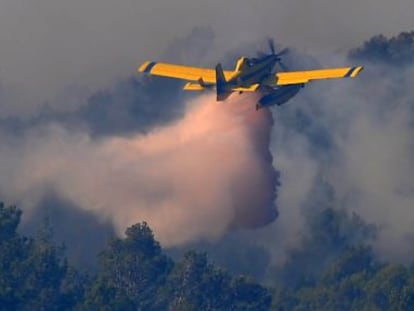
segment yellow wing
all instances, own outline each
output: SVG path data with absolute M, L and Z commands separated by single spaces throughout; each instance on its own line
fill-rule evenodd
M 324 69 L 304 71 L 282 72 L 276 73 L 276 85 L 283 85 L 296 84 L 307 83 L 313 80 L 327 79 L 344 78 L 348 77 L 353 78 L 357 76 L 361 72 L 363 68 L 361 65 L 356 67 L 348 67 L 338 68 Z
M 164 63 L 152 62 L 147 61 L 140 66 L 138 70 L 140 72 L 144 72 L 153 75 L 180 79 L 188 81 L 198 81 L 202 79 L 204 83 L 216 83 L 216 74 L 215 69 L 203 68 L 186 66 L 171 64 Z M 228 80 L 234 75 L 234 71 L 224 71 L 225 78 Z

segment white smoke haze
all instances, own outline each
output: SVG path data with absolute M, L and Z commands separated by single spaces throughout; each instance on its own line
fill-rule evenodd
M 279 191 L 278 201 L 280 216 L 277 222 L 271 225 L 276 229 L 283 227 L 283 218 L 287 215 L 294 215 L 282 235 L 294 240 L 299 234 L 307 234 L 299 227 L 306 221 L 304 211 L 310 190 L 319 175 L 332 186 L 339 206 L 355 212 L 367 222 L 378 226 L 378 236 L 373 246 L 376 252 L 382 259 L 408 263 L 414 252 L 412 244 L 412 235 L 414 228 L 414 142 L 413 111 L 414 93 L 407 83 L 414 79 L 412 67 L 396 70 L 366 63 L 366 72 L 353 81 L 333 81 L 310 85 L 286 106 L 273 109 L 275 123 L 272 145 L 276 168 L 281 172 L 282 186 Z M 312 126 L 322 127 L 330 136 L 333 146 L 326 148 L 315 146 L 311 136 Z M 313 124 L 309 129 L 300 130 L 290 122 L 283 121 L 300 111 L 309 117 Z
M 403 106 L 401 97 L 396 107 L 388 107 L 389 111 L 383 115 L 376 114 L 372 109 L 356 116 L 349 128 L 348 137 L 344 140 L 338 140 L 340 158 L 338 162 L 338 174 L 342 176 L 341 186 L 345 187 L 346 192 L 353 194 L 355 206 L 351 207 L 360 215 L 368 221 L 380 226 L 377 248 L 379 252 L 388 259 L 403 259 L 408 260 L 413 254 L 412 242 L 408 240 L 414 229 L 414 191 L 413 184 L 414 161 L 412 111 Z
M 304 225 L 306 221 L 303 214 L 302 207 L 307 203 L 310 193 L 318 175 L 320 163 L 310 155 L 310 148 L 309 141 L 304 137 L 289 127 L 284 126 L 279 114 L 274 109 L 275 121 L 272 138 L 272 152 L 274 156 L 274 165 L 281 174 L 281 180 L 282 186 L 279 190 L 278 200 L 279 214 L 278 221 L 265 230 L 271 232 L 273 227 L 275 232 L 264 234 L 272 238 L 267 238 L 263 237 L 267 248 L 273 251 L 274 260 L 280 263 L 284 261 L 285 257 L 285 250 L 299 245 Z M 280 106 L 279 109 L 285 109 Z
M 215 240 L 223 236 L 230 228 L 259 226 L 275 218 L 273 203 L 276 182 L 275 172 L 268 157 L 270 132 L 273 164 L 281 174 L 281 184 L 277 200 L 279 219 L 265 228 L 241 235 L 246 241 L 264 246 L 273 256 L 273 262 L 283 262 L 287 249 L 298 246 L 309 212 L 304 210 L 308 205 L 313 187 L 320 176 L 332 186 L 340 205 L 360 215 L 365 221 L 378 225 L 380 229 L 374 248 L 383 259 L 407 262 L 414 252 L 412 247 L 414 190 L 412 186 L 413 154 L 412 90 L 406 86 L 413 76 L 412 67 L 385 75 L 380 75 L 386 70 L 377 66 L 369 66 L 356 80 L 330 81 L 309 85 L 285 106 L 272 108 L 274 123 L 268 110 L 255 111 L 254 104 L 257 98 L 234 95 L 225 103 L 216 103 L 212 95 L 203 96 L 190 103 L 184 118 L 171 125 L 154 129 L 146 135 L 92 139 L 88 133 L 81 130 L 73 132 L 58 124 L 39 126 L 28 131 L 23 139 L 15 139 L 6 132 L 1 133 L 0 157 L 1 161 L 0 196 L 7 202 L 16 203 L 25 209 L 24 218 L 29 219 L 44 196 L 51 192 L 56 193 L 83 209 L 94 212 L 97 216 L 113 222 L 120 234 L 128 226 L 145 219 L 154 230 L 157 237 L 166 246 L 181 245 L 201 239 Z M 333 145 L 326 150 L 318 146 L 309 134 L 314 126 L 323 127 L 329 134 Z M 298 130 L 293 117 L 299 113 L 307 115 L 312 123 L 309 129 Z M 342 59 L 338 63 L 347 63 Z
M 114 137 L 93 141 L 87 133 L 70 132 L 58 124 L 50 125 L 33 129 L 23 141 L 2 145 L 0 149 L 1 167 L 0 185 L 2 197 L 9 202 L 17 202 L 25 209 L 25 217 L 29 218 L 42 198 L 52 191 L 83 209 L 94 212 L 98 217 L 111 220 L 121 234 L 129 226 L 142 221 L 147 221 L 163 245 L 171 246 L 201 239 L 216 239 L 233 227 L 256 227 L 273 221 L 277 215 L 274 204 L 277 182 L 277 175 L 273 168 L 269 148 L 269 138 L 273 119 L 268 109 L 257 112 L 254 107 L 256 96 L 234 96 L 225 103 L 216 103 L 213 95 L 205 95 L 191 102 L 185 117 L 172 125 L 156 128 L 146 135 L 138 135 L 128 138 Z
M 137 221 L 147 220 L 163 244 L 171 246 L 203 238 L 216 239 L 232 228 L 259 225 L 272 219 L 275 179 L 268 152 L 268 134 L 272 132 L 271 148 L 275 167 L 282 173 L 278 199 L 279 220 L 251 235 L 251 239 L 263 244 L 276 256 L 283 256 L 284 250 L 298 243 L 306 218 L 304 211 L 317 178 L 322 177 L 333 187 L 339 202 L 381 228 L 374 248 L 385 259 L 408 261 L 413 254 L 412 239 L 414 229 L 413 148 L 413 67 L 394 70 L 381 68 L 377 65 L 366 64 L 366 71 L 353 81 L 328 81 L 311 84 L 285 106 L 271 108 L 275 121 L 273 128 L 270 114 L 264 110 L 256 113 L 252 98 L 232 97 L 229 104 L 218 105 L 212 97 L 202 97 L 194 101 L 183 118 L 174 124 L 152 130 L 147 136 L 92 138 L 86 130 L 70 131 L 61 124 L 46 124 L 29 129 L 23 138 L 0 131 L 0 198 L 24 208 L 24 217 L 28 219 L 47 193 L 53 192 L 100 217 L 112 220 L 119 232 Z M 379 32 L 388 35 L 412 28 L 413 0 L 384 1 L 354 0 L 344 2 L 327 0 L 257 1 L 238 0 L 199 2 L 181 0 L 144 2 L 140 1 L 79 0 L 69 1 L 36 0 L 26 1 L 5 0 L 0 2 L 0 113 L 2 117 L 37 115 L 40 106 L 46 103 L 53 109 L 65 112 L 86 105 L 88 94 L 126 76 L 135 74 L 136 65 L 148 58 L 197 62 L 202 48 L 203 64 L 214 64 L 228 51 L 263 40 L 269 34 L 279 43 L 315 55 L 321 66 L 351 65 L 341 54 Z M 321 127 L 329 133 L 332 145 L 325 149 L 317 145 L 309 133 L 313 128 L 297 130 L 293 121 L 299 112 L 311 118 L 313 127 Z M 214 36 L 205 35 L 205 40 L 187 58 L 184 52 L 193 42 L 184 40 L 188 47 L 174 49 L 174 42 L 191 32 L 195 25 L 211 27 Z M 173 42 L 170 55 L 164 53 Z
M 45 0 L 1 0 L 0 5 L 0 80 L 7 88 L 13 101 L 3 102 L 0 108 L 0 115 L 19 115 L 35 113 L 39 106 L 47 102 L 56 109 L 68 110 L 70 105 L 82 105 L 82 100 L 68 100 L 68 96 L 79 99 L 76 93 L 84 94 L 109 85 L 118 78 L 133 74 L 138 64 L 148 59 L 164 60 L 163 52 L 172 41 L 188 33 L 196 26 L 211 27 L 216 35 L 216 43 L 208 46 L 208 56 L 205 64 L 218 61 L 226 52 L 254 39 L 258 41 L 269 35 L 275 37 L 279 43 L 313 53 L 320 51 L 325 53 L 340 50 L 344 52 L 349 48 L 378 33 L 389 35 L 412 28 L 412 14 L 414 3 L 410 0 L 396 0 L 392 2 L 384 0 L 352 0 L 346 1 L 332 0 L 254 1 L 243 0 L 209 1 L 171 0 L 134 1 L 130 0 L 77 0 L 67 1 Z M 175 55 L 170 55 L 168 60 L 174 60 Z M 69 102 L 62 103 L 63 98 Z

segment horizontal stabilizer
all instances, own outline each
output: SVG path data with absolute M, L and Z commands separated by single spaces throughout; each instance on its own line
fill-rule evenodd
M 204 85 L 204 86 L 197 83 L 196 83 L 189 82 L 184 85 L 183 90 L 190 91 L 201 91 L 209 89 L 214 89 L 216 85 Z M 241 87 L 233 88 L 229 89 L 229 91 L 240 92 L 254 92 L 258 90 L 260 85 L 258 84 L 253 84 L 252 86 L 248 87 Z
M 260 86 L 260 84 L 252 84 L 251 86 L 247 87 L 241 87 L 231 88 L 232 91 L 239 92 L 254 92 L 258 90 Z
M 188 84 L 187 82 L 183 88 L 183 90 L 192 91 L 200 91 L 205 90 L 205 87 L 202 86 L 198 83 L 194 83 L 188 82 Z

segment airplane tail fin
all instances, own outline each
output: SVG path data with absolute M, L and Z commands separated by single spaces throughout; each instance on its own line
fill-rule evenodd
M 223 101 L 229 97 L 232 92 L 230 88 L 229 90 L 228 84 L 225 77 L 221 64 L 219 63 L 216 67 L 216 85 L 217 97 L 217 101 Z

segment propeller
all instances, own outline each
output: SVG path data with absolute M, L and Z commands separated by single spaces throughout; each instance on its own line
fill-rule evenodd
M 281 57 L 289 53 L 290 52 L 289 48 L 285 48 L 280 51 L 277 53 L 276 54 L 275 44 L 273 38 L 268 38 L 268 42 L 269 48 L 272 53 L 273 56 L 274 54 L 277 58 L 277 63 L 283 71 L 288 71 L 288 69 L 286 65 L 282 62 Z
M 280 57 L 289 53 L 290 52 L 289 48 L 285 48 L 279 52 L 277 54 L 276 52 L 274 40 L 273 38 L 268 38 L 268 45 L 271 52 L 271 55 L 276 55 L 274 56 Z
M 289 53 L 290 52 L 289 48 L 285 48 L 280 51 L 276 53 L 276 51 L 274 39 L 269 37 L 267 40 L 268 46 L 271 53 L 269 54 L 265 53 L 261 51 L 258 51 L 257 54 L 258 57 L 261 58 L 271 55 L 276 56 L 277 60 L 277 63 L 283 71 L 288 71 L 288 69 L 286 65 L 281 61 L 281 57 Z
M 258 51 L 257 54 L 257 56 L 261 58 L 264 57 L 271 55 L 277 55 L 281 53 L 276 54 L 275 45 L 273 38 L 268 38 L 267 41 L 269 48 L 269 49 L 271 53 L 266 53 L 262 51 Z M 283 52 L 285 53 L 284 49 Z
M 268 38 L 268 42 L 269 48 L 270 50 L 272 55 L 273 55 L 277 54 L 275 52 L 275 48 L 274 39 L 272 38 Z
M 281 67 L 283 71 L 289 71 L 288 67 L 280 60 L 277 62 L 280 67 Z
M 289 53 L 290 51 L 290 49 L 288 48 L 286 48 L 282 50 L 278 53 L 274 55 L 276 55 L 276 56 L 280 57 Z

